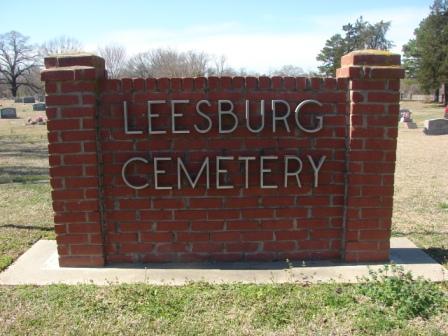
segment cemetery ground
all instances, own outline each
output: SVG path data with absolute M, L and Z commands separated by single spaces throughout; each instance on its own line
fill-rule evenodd
M 0 334 L 77 334 L 150 334 L 213 335 L 217 334 L 248 335 L 278 334 L 282 335 L 317 334 L 406 334 L 439 335 L 448 334 L 448 282 L 433 284 L 421 280 L 413 281 L 399 270 L 390 270 L 396 277 L 378 281 L 373 278 L 361 285 L 321 284 L 217 285 L 198 283 L 183 286 L 122 285 L 98 286 L 93 285 L 9 286 L 0 286 Z M 37 240 L 53 238 L 51 198 L 48 177 L 46 126 L 25 126 L 26 119 L 43 113 L 32 111 L 31 104 L 17 104 L 2 100 L 0 104 L 17 108 L 18 119 L 0 120 L 0 270 L 5 269 Z M 448 136 L 425 136 L 422 132 L 424 119 L 443 117 L 443 107 L 415 102 L 403 102 L 402 106 L 411 110 L 418 129 L 399 128 L 393 222 L 393 236 L 407 236 L 444 266 L 448 266 Z

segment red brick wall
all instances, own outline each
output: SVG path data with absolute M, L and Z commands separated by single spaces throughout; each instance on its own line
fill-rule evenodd
M 46 70 L 41 74 L 46 83 L 51 178 L 60 264 L 64 266 L 91 266 L 117 262 L 159 262 L 163 261 L 324 259 L 367 260 L 384 260 L 388 258 L 398 111 L 398 79 L 402 74 L 397 56 L 353 54 L 345 56 L 337 79 L 331 78 L 253 77 L 130 79 L 106 80 L 103 60 L 95 56 L 63 56 L 46 59 Z M 239 125 L 232 133 L 218 133 L 218 100 L 232 101 Z M 180 158 L 194 179 L 206 156 L 209 160 L 209 189 L 203 174 L 194 189 L 182 173 L 179 190 L 176 160 Z M 288 177 L 288 187 L 284 186 L 285 155 L 298 156 L 303 162 L 299 188 L 294 177 Z M 292 109 L 287 124 L 277 120 L 273 133 L 271 100 L 286 100 Z M 317 117 L 323 117 L 323 128 L 315 133 L 304 132 L 297 127 L 293 111 L 299 103 L 309 99 L 320 101 L 321 106 L 310 104 L 301 109 L 300 123 L 312 130 L 318 123 Z M 250 133 L 245 124 L 245 100 L 250 100 L 251 125 L 256 128 L 260 122 L 260 101 L 265 100 L 265 129 L 259 133 Z M 148 134 L 148 101 L 162 100 L 168 103 L 152 105 L 152 111 L 160 116 L 152 120 L 156 130 L 165 130 L 167 134 Z M 213 124 L 209 132 L 201 135 L 193 127 L 206 128 L 209 124 L 195 110 L 199 100 L 209 100 L 212 106 L 201 105 L 201 109 L 210 117 Z M 176 129 L 190 130 L 190 134 L 172 134 L 170 103 L 174 100 L 189 100 L 188 104 L 176 104 Z M 160 157 L 173 158 L 160 164 L 159 184 L 173 189 L 155 190 L 153 159 Z M 230 189 L 216 189 L 216 156 L 234 158 L 221 162 L 221 183 L 234 186 Z M 122 175 L 123 164 L 136 156 L 148 162 L 132 162 L 124 173 L 130 183 L 137 185 L 150 184 L 145 189 L 134 189 L 125 184 Z M 265 156 L 279 158 L 265 161 L 264 183 L 278 188 L 261 188 L 259 158 Z M 317 163 L 323 156 L 327 157 L 319 170 L 317 187 L 310 159 Z M 257 158 L 249 163 L 249 173 L 246 187 L 245 163 L 237 159 L 242 156 Z M 142 134 L 125 134 L 124 101 L 127 105 L 128 127 Z M 230 128 L 234 122 L 230 116 L 222 119 L 223 128 Z M 278 115 L 287 112 L 278 104 Z M 291 163 L 290 171 L 298 167 Z
M 379 53 L 375 54 L 369 53 L 356 52 L 343 56 L 342 61 L 342 67 L 337 74 L 340 78 L 346 77 L 350 78 L 349 89 L 349 102 L 347 112 L 350 123 L 350 134 L 348 140 L 348 177 L 346 202 L 345 239 L 344 258 L 348 261 L 383 261 L 389 258 L 389 244 L 393 199 L 394 177 L 398 129 L 397 125 L 399 117 L 399 79 L 404 77 L 404 70 L 400 68 L 400 56 Z

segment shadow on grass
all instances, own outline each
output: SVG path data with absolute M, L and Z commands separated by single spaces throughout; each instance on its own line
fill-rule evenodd
M 18 157 L 26 157 L 30 159 L 45 159 L 48 157 L 48 153 L 47 142 L 43 140 L 35 140 L 29 139 L 23 138 L 25 139 L 11 140 L 6 140 L 0 139 L 1 146 L 0 147 L 0 155 L 9 157 L 13 158 Z
M 5 184 L 17 183 L 26 184 L 46 184 L 50 182 L 49 177 L 48 175 L 30 176 L 1 176 L 0 174 L 0 185 Z
M 44 159 L 48 158 L 48 150 L 43 148 L 34 149 L 32 148 L 28 148 L 24 149 L 17 149 L 13 150 L 7 149 L 0 150 L 0 155 L 4 156 L 13 157 L 19 157 L 17 158 L 25 157 L 28 159 Z M 2 146 L 4 145 L 2 142 Z
M 420 249 L 436 261 L 446 267 L 448 266 L 448 250 L 445 245 L 446 240 L 445 238 L 448 234 L 448 232 L 442 231 L 435 232 L 432 230 L 418 230 L 420 231 L 398 232 L 393 232 L 391 237 L 407 237 L 409 238 L 420 247 Z
M 444 248 L 432 247 L 424 249 L 421 250 L 423 251 L 429 255 L 440 264 L 448 264 L 448 249 Z
M 30 183 L 39 181 L 44 180 L 49 180 L 49 167 L 40 167 L 18 166 L 0 166 L 0 184 L 11 183 Z
M 444 231 L 439 231 L 435 232 L 432 230 L 418 230 L 420 231 L 416 231 L 402 232 L 392 232 L 392 237 L 410 237 L 414 235 L 425 236 L 444 235 L 448 235 L 448 232 Z
M 48 153 L 47 142 L 43 140 L 35 140 L 25 137 L 19 137 L 12 139 L 5 139 L 0 136 L 0 157 L 6 158 L 1 165 L 0 163 L 0 184 L 11 183 L 28 183 L 40 180 L 48 180 L 49 171 L 48 166 Z M 29 160 L 33 160 L 32 164 L 29 164 Z
M 0 228 L 9 228 L 20 229 L 29 230 L 48 231 L 52 231 L 55 229 L 52 227 L 45 227 L 41 226 L 25 225 L 7 224 L 3 225 L 0 225 Z

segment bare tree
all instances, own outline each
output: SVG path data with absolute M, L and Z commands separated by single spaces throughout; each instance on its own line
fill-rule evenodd
M 152 70 L 152 56 L 150 52 L 143 52 L 135 55 L 131 57 L 127 63 L 126 69 L 125 71 L 127 76 L 136 77 L 154 77 Z
M 185 61 L 181 54 L 171 49 L 158 49 L 151 51 L 151 67 L 155 77 L 182 77 L 184 71 L 185 65 Z
M 105 59 L 105 64 L 108 74 L 108 78 L 118 78 L 124 75 L 125 68 L 126 64 L 126 50 L 123 46 L 114 44 L 110 44 L 103 47 L 98 48 L 98 54 Z
M 184 76 L 194 77 L 203 76 L 206 74 L 209 60 L 209 56 L 203 52 L 197 52 L 189 51 L 184 54 L 185 62 L 185 67 L 183 75 Z
M 81 52 L 83 48 L 81 42 L 74 38 L 65 36 L 60 36 L 45 42 L 41 47 L 41 52 L 43 56 L 46 56 L 54 54 Z
M 304 70 L 300 67 L 292 65 L 285 65 L 278 69 L 276 70 L 271 73 L 271 75 L 276 76 L 290 76 L 294 77 L 301 76 L 305 75 L 305 74 Z
M 4 84 L 0 83 L 0 97 L 2 98 L 6 98 L 10 99 L 12 96 L 11 92 L 8 86 Z
M 215 69 L 214 68 L 216 75 L 221 76 L 223 75 L 226 67 L 227 60 L 225 55 L 222 55 L 214 59 Z
M 208 66 L 209 58 L 207 54 L 202 52 L 200 53 L 194 51 L 180 52 L 170 49 L 158 49 L 147 52 L 140 53 L 130 58 L 127 67 L 127 73 L 131 76 L 154 77 L 177 77 L 200 76 L 206 75 Z
M 35 47 L 28 43 L 29 38 L 16 31 L 12 31 L 8 33 L 0 35 L 0 83 L 6 84 L 10 89 L 12 96 L 16 97 L 18 89 L 21 87 L 27 87 L 36 92 L 40 89 L 31 79 L 33 73 L 38 67 L 39 56 Z
M 213 64 L 214 66 L 208 69 L 208 75 L 213 76 L 235 76 L 240 75 L 238 71 L 227 65 L 227 59 L 225 55 L 219 55 L 221 56 L 216 57 L 218 56 L 213 57 Z M 243 72 L 243 70 L 240 71 Z
M 26 80 L 26 85 L 23 85 L 19 87 L 17 94 L 20 96 L 27 96 L 37 94 L 41 94 L 42 96 L 45 92 L 44 88 L 44 84 L 41 80 L 41 68 L 39 67 L 35 67 L 30 71 L 29 75 L 24 78 L 25 82 Z

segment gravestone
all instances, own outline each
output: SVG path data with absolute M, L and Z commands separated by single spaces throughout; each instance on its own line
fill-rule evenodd
M 417 128 L 417 124 L 414 122 L 413 121 L 411 117 L 412 113 L 409 109 L 400 109 L 400 126 L 403 127 L 410 129 L 415 129 Z
M 24 97 L 23 99 L 23 103 L 35 103 L 35 98 L 32 96 L 27 96 L 29 97 Z
M 12 119 L 17 118 L 16 109 L 14 108 L 4 108 L 0 110 L 0 114 L 2 119 Z
M 45 103 L 37 103 L 33 104 L 33 111 L 45 111 L 46 107 Z
M 15 98 L 14 102 L 17 103 L 23 103 L 23 98 Z
M 440 118 L 439 119 L 435 119 L 425 120 L 425 126 L 423 130 L 423 132 L 427 135 L 441 135 L 448 134 L 448 119 L 444 119 Z

